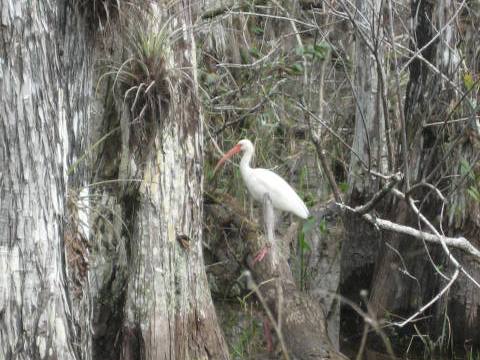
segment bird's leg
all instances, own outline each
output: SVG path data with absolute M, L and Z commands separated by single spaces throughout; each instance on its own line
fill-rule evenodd
M 275 216 L 272 201 L 269 194 L 265 193 L 263 200 L 263 207 L 264 227 L 268 242 L 273 243 L 275 234 Z
M 256 262 L 262 261 L 268 252 L 273 243 L 274 239 L 274 229 L 275 219 L 273 207 L 271 199 L 268 193 L 264 194 L 263 202 L 264 228 L 267 240 L 267 245 L 262 248 L 256 255 L 253 261 L 252 265 L 255 265 Z

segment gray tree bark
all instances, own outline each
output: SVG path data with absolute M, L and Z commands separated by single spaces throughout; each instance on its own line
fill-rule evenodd
M 380 187 L 380 179 L 370 174 L 369 171 L 384 173 L 388 172 L 387 155 L 383 94 L 382 62 L 383 52 L 381 39 L 383 33 L 382 28 L 379 24 L 382 20 L 381 1 L 377 0 L 364 1 L 358 0 L 356 4 L 354 23 L 356 37 L 355 48 L 355 81 L 354 96 L 356 103 L 354 137 L 348 177 L 348 202 L 353 206 L 365 203 Z M 378 232 L 373 231 L 370 225 L 366 224 L 359 218 L 349 216 L 344 220 L 346 232 L 341 251 L 341 263 L 340 290 L 342 295 L 355 301 L 361 302 L 360 289 L 370 289 L 379 240 Z M 351 319 L 344 311 L 351 312 L 350 307 L 343 307 L 342 316 Z M 347 323 L 345 330 L 350 331 L 353 327 Z M 353 9 L 347 9 L 353 13 Z
M 88 319 L 83 312 L 75 307 L 71 294 L 73 287 L 73 268 L 65 266 L 69 258 L 65 254 L 64 223 L 67 183 L 72 184 L 66 173 L 83 147 L 75 140 L 81 136 L 88 108 L 88 97 L 91 87 L 91 72 L 83 22 L 66 2 L 49 1 L 17 2 L 2 1 L 0 5 L 2 34 L 0 40 L 0 279 L 0 359 L 78 359 L 83 357 L 80 349 L 88 340 L 88 331 L 80 332 L 79 328 L 86 329 L 82 319 Z M 83 295 L 79 293 L 77 299 L 81 299 Z
M 153 114 L 152 121 L 145 116 L 134 116 L 129 103 L 112 98 L 111 87 L 106 97 L 106 104 L 100 136 L 113 132 L 101 145 L 97 161 L 97 180 L 105 184 L 97 192 L 105 212 L 94 216 L 95 241 L 97 258 L 92 265 L 96 296 L 94 315 L 93 358 L 99 359 L 229 359 L 229 354 L 217 321 L 204 268 L 202 247 L 203 183 L 203 121 L 197 97 L 196 53 L 192 25 L 192 8 L 190 2 L 176 2 L 169 14 L 165 8 L 154 7 L 140 19 L 148 34 L 157 32 L 161 24 L 170 16 L 171 47 L 164 53 L 167 72 L 168 99 L 157 98 L 156 110 L 146 109 Z M 144 131 L 137 131 L 138 122 L 145 124 Z
M 166 120 L 166 125 L 157 136 L 154 153 L 147 162 L 140 193 L 142 200 L 139 210 L 139 223 L 135 230 L 138 241 L 139 255 L 135 275 L 130 278 L 130 290 L 127 304 L 128 322 L 131 326 L 139 325 L 147 359 L 229 359 L 228 351 L 218 324 L 210 293 L 204 268 L 202 247 L 203 185 L 203 118 L 198 104 L 195 44 L 192 29 L 191 9 L 189 3 L 177 6 L 178 28 L 183 28 L 182 36 L 174 46 L 174 61 L 178 67 L 186 69 L 187 75 L 180 78 L 173 88 L 170 113 Z

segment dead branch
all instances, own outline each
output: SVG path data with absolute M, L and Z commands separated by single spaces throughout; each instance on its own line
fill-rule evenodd
M 433 298 L 426 304 L 423 306 L 416 312 L 408 318 L 401 322 L 396 322 L 391 324 L 401 328 L 408 324 L 421 314 L 441 298 L 457 279 L 460 272 L 460 268 L 456 268 L 454 273 L 449 281 L 445 287 Z
M 384 230 L 391 231 L 411 236 L 419 240 L 424 240 L 428 242 L 441 245 L 443 240 L 446 246 L 461 250 L 468 254 L 473 255 L 476 261 L 480 262 L 480 251 L 473 246 L 465 237 L 457 237 L 455 238 L 436 235 L 407 226 L 398 224 L 384 219 L 378 218 L 368 213 L 359 216 L 376 227 Z M 343 204 L 337 204 L 343 211 L 347 211 L 353 213 L 358 213 L 355 209 Z

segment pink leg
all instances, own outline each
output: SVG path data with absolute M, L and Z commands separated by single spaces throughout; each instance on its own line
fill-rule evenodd
M 269 247 L 267 246 L 265 246 L 257 253 L 253 260 L 252 266 L 253 266 L 258 262 L 262 261 L 267 254 L 268 252 Z

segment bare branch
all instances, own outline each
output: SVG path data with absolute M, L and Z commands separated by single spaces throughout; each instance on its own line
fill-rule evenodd
M 440 299 L 453 284 L 456 280 L 458 277 L 460 271 L 461 270 L 457 267 L 452 277 L 445 287 L 432 299 L 426 304 L 420 308 L 417 312 L 405 320 L 401 322 L 396 322 L 392 324 L 399 327 L 403 327 L 408 324 L 413 320 L 420 315 L 427 309 Z
M 419 240 L 424 240 L 431 243 L 438 244 L 442 244 L 442 240 L 447 247 L 452 247 L 463 251 L 468 254 L 473 255 L 476 261 L 480 262 L 480 251 L 473 246 L 465 237 L 458 237 L 454 238 L 437 235 L 422 231 L 416 229 L 408 226 L 402 225 L 383 219 L 375 217 L 369 213 L 361 215 L 362 218 L 376 227 L 384 230 L 391 231 L 411 236 Z M 344 211 L 346 210 L 353 213 L 357 213 L 356 209 L 350 207 L 344 204 L 340 204 L 336 204 Z

